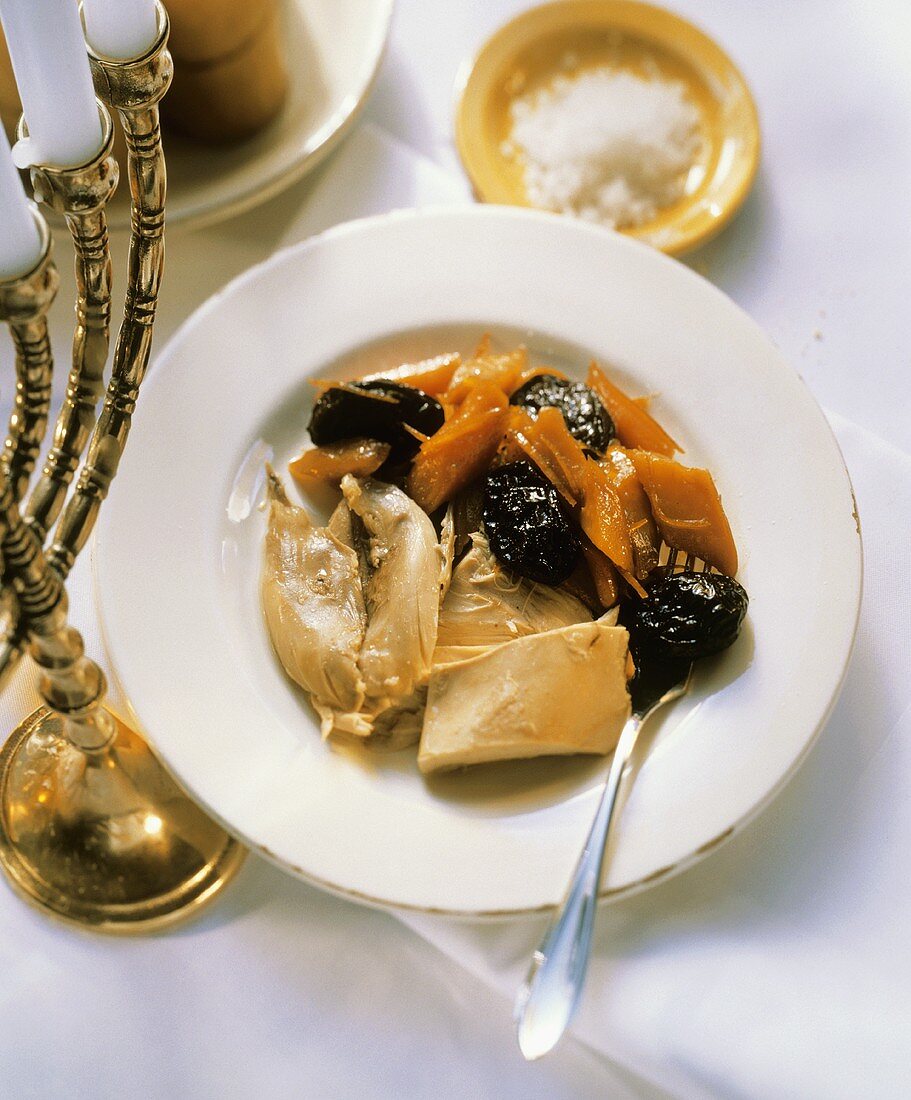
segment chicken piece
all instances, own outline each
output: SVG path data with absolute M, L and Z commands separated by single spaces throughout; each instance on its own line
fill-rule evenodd
M 490 645 L 448 645 L 442 646 L 438 645 L 434 651 L 433 666 L 434 670 L 447 665 L 462 662 L 467 659 L 487 652 L 494 646 Z
M 268 631 L 278 657 L 290 678 L 310 693 L 315 707 L 321 716 L 324 736 L 333 728 L 333 711 L 358 712 L 365 698 L 365 681 L 357 662 L 368 624 L 356 553 L 326 527 L 316 527 L 305 509 L 290 503 L 280 480 L 271 469 L 267 470 L 269 511 L 261 585 L 262 602 Z
M 329 519 L 327 529 L 338 541 L 355 552 L 357 551 L 352 514 L 344 498 L 338 504 Z
M 517 637 L 534 634 L 577 623 L 591 621 L 591 614 L 582 602 L 568 592 L 509 575 L 498 566 L 484 535 L 475 532 L 472 537 L 472 548 L 454 570 L 450 586 L 441 610 L 437 642 L 440 647 L 495 645 Z
M 421 736 L 427 693 L 427 685 L 423 684 L 417 688 L 408 696 L 382 711 L 372 719 L 372 728 L 371 743 L 388 750 L 398 750 L 417 744 Z
M 365 685 L 365 710 L 375 715 L 405 699 L 428 678 L 436 642 L 444 555 L 429 517 L 398 488 L 369 478 L 359 480 L 349 475 L 342 479 L 341 486 L 346 503 L 364 527 L 366 572 L 362 583 L 367 613 L 367 624 L 357 663 Z
M 472 658 L 435 669 L 431 676 L 418 758 L 420 771 L 430 773 L 476 763 L 549 755 L 584 753 L 606 754 L 614 748 L 631 709 L 626 683 L 627 630 L 598 621 L 581 623 L 510 641 Z
M 446 509 L 441 523 L 440 544 L 442 555 L 442 559 L 440 583 L 440 604 L 445 598 L 451 583 L 455 553 L 456 535 L 453 506 L 451 502 Z

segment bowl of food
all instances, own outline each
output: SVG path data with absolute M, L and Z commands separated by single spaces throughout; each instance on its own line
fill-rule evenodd
M 616 897 L 661 879 L 707 854 L 764 806 L 805 756 L 837 693 L 852 646 L 860 589 L 860 548 L 849 481 L 828 424 L 799 379 L 753 322 L 703 279 L 653 250 L 604 230 L 536 212 L 478 207 L 385 216 L 333 229 L 245 274 L 196 313 L 160 357 L 95 546 L 96 588 L 112 670 L 136 721 L 182 784 L 237 835 L 293 873 L 368 904 L 474 916 L 533 912 L 557 903 L 587 830 L 611 749 L 627 714 L 640 624 L 664 615 L 677 644 L 734 643 L 698 664 L 693 690 L 656 721 L 623 817 L 603 893 Z M 669 592 L 663 545 L 712 567 L 715 586 Z

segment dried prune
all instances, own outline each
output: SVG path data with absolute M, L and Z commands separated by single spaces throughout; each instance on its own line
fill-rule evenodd
M 630 644 L 636 660 L 649 661 L 691 661 L 717 653 L 731 645 L 737 637 L 748 606 L 748 594 L 736 580 L 726 575 L 685 571 L 665 575 L 656 580 L 645 599 L 631 597 L 624 604 L 621 616 L 630 633 Z
M 509 403 L 525 407 L 533 417 L 544 407 L 556 407 L 561 411 L 569 431 L 581 444 L 599 453 L 603 453 L 616 434 L 612 419 L 597 395 L 586 384 L 544 374 L 532 378 L 512 394 Z
M 580 539 L 565 511 L 560 497 L 555 488 L 528 462 L 520 461 L 504 465 L 488 474 L 485 483 L 483 503 L 483 522 L 492 552 L 501 564 L 527 579 L 557 586 L 567 579 L 577 564 L 581 551 Z
M 308 427 L 311 438 L 316 445 L 322 446 L 346 439 L 361 437 L 389 443 L 391 450 L 386 466 L 396 466 L 411 459 L 420 447 L 420 441 L 406 429 L 405 424 L 426 436 L 434 434 L 442 425 L 445 419 L 442 407 L 434 398 L 412 387 L 380 379 L 371 381 L 353 382 L 328 388 L 315 403 Z

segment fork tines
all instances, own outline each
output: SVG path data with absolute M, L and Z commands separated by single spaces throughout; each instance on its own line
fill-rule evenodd
M 685 571 L 718 573 L 717 569 L 713 566 L 708 565 L 704 560 L 691 553 L 687 553 L 669 546 L 666 542 L 662 542 L 659 549 L 659 567 L 663 568 L 669 573 L 679 573 Z

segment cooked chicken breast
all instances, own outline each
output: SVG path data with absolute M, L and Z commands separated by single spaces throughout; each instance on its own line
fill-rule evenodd
M 564 591 L 508 575 L 497 563 L 483 534 L 476 533 L 471 536 L 472 548 L 455 568 L 441 611 L 437 640 L 440 647 L 494 645 L 519 637 L 591 620 L 591 613 L 577 598 Z
M 262 604 L 271 641 L 285 670 L 292 679 L 310 693 L 322 719 L 324 735 L 332 727 L 331 711 L 358 712 L 365 698 L 365 681 L 357 663 L 368 624 L 356 553 L 336 537 L 328 528 L 315 526 L 305 509 L 291 504 L 280 480 L 271 469 L 267 470 L 269 511 L 261 585 Z
M 409 696 L 429 675 L 437 634 L 444 555 L 429 517 L 399 488 L 368 478 L 359 480 L 347 474 L 340 485 L 348 506 L 363 525 L 367 539 L 365 559 L 367 574 L 362 580 L 368 620 L 357 663 L 365 685 L 365 709 L 376 714 Z
M 507 642 L 477 656 L 436 668 L 431 676 L 418 758 L 419 770 L 426 773 L 477 763 L 545 755 L 611 752 L 631 711 L 625 672 L 628 638 L 626 629 L 598 621 L 571 625 Z
M 441 605 L 447 594 L 451 583 L 455 551 L 456 536 L 453 505 L 450 503 L 447 507 L 441 524 L 440 545 L 442 556 L 440 583 L 440 599 Z
M 425 772 L 484 761 L 558 753 L 610 751 L 629 708 L 625 683 L 626 631 L 614 626 L 616 611 L 593 624 L 584 605 L 570 594 L 509 576 L 497 566 L 484 537 L 475 533 L 471 551 L 453 571 L 453 524 L 449 515 L 439 542 L 429 517 L 398 488 L 373 479 L 343 478 L 343 499 L 325 527 L 315 525 L 305 509 L 291 504 L 277 475 L 268 470 L 269 515 L 262 580 L 263 607 L 272 642 L 287 674 L 310 693 L 324 733 L 350 734 L 397 748 L 420 739 L 419 766 Z

